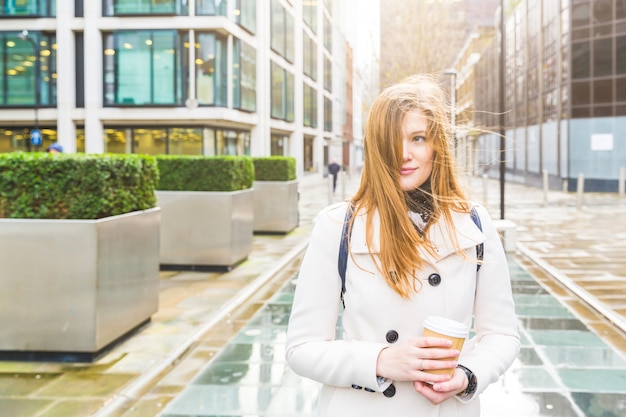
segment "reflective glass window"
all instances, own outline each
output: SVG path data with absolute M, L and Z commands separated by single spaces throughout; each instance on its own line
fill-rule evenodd
M 613 17 L 613 0 L 593 0 L 593 21 L 594 23 L 611 21 Z
M 245 42 L 235 39 L 233 46 L 233 107 L 249 111 L 256 111 L 256 50 Z
M 42 137 L 42 144 L 38 146 L 33 146 L 30 142 L 30 134 L 32 126 L 15 127 L 5 128 L 0 128 L 0 153 L 5 153 L 17 151 L 23 151 L 44 152 L 47 147 L 58 140 L 56 128 L 40 127 Z
M 332 92 L 332 62 L 328 57 L 324 56 L 324 87 L 327 91 Z
M 328 132 L 332 132 L 333 128 L 333 108 L 332 101 L 329 97 L 324 97 L 324 130 Z
M 303 90 L 303 97 L 304 103 L 303 107 L 304 115 L 303 114 L 304 122 L 304 126 L 313 127 L 317 127 L 317 91 L 312 87 L 306 83 L 304 83 Z
M 284 156 L 289 155 L 288 150 L 289 137 L 285 135 L 281 134 L 271 134 L 270 152 L 271 156 Z
M 596 77 L 612 75 L 613 59 L 613 38 L 606 38 L 593 41 L 594 54 L 593 63 L 593 76 Z
M 56 14 L 56 0 L 0 0 L 0 16 L 22 16 L 45 17 L 54 17 Z
M 30 32 L 25 37 L 15 32 L 0 32 L 0 89 L 0 107 L 38 106 L 45 107 L 56 105 L 56 53 L 55 36 L 50 34 L 38 32 Z
M 214 129 L 212 135 L 214 142 L 215 155 L 231 155 L 235 156 L 250 155 L 250 132 L 246 131 L 239 131 L 227 129 Z
M 324 20 L 324 45 L 326 49 L 330 52 L 332 52 L 332 41 L 333 29 L 331 20 L 327 17 L 325 15 Z
M 315 42 L 308 34 L 304 33 L 303 40 L 304 62 L 304 66 L 303 70 L 305 74 L 309 76 L 311 79 L 316 80 L 317 78 L 317 46 Z
M 626 36 L 620 36 L 615 38 L 616 46 L 616 70 L 617 74 L 626 74 Z
M 208 15 L 215 16 L 213 15 L 226 16 L 227 14 L 227 0 L 196 0 L 195 9 L 196 15 Z
M 155 155 L 166 154 L 166 148 L 167 134 L 166 129 L 138 128 L 134 128 L 132 134 L 133 148 L 133 152 L 137 154 L 142 154 Z
M 572 5 L 571 12 L 572 26 L 577 27 L 586 26 L 590 24 L 591 7 L 589 3 L 585 3 L 579 4 Z
M 303 13 L 303 20 L 312 31 L 313 33 L 317 33 L 317 1 L 302 1 Z
M 235 8 L 235 15 L 236 17 L 235 22 L 244 28 L 251 33 L 256 33 L 256 0 L 236 0 Z
M 203 155 L 202 140 L 202 129 L 198 128 L 168 128 L 168 154 L 187 155 Z
M 579 78 L 586 78 L 590 76 L 590 44 L 588 40 L 583 42 L 577 42 L 572 44 L 571 52 L 572 54 L 572 78 L 576 79 Z
M 290 122 L 294 120 L 294 106 L 293 75 L 274 62 L 271 62 L 271 117 L 273 118 L 285 120 Z
M 594 103 L 611 103 L 613 100 L 613 81 L 610 79 L 606 80 L 597 80 L 593 82 L 593 91 Z
M 206 105 L 225 106 L 227 101 L 227 51 L 226 40 L 223 36 L 213 33 L 198 33 L 196 39 L 196 96 L 200 105 Z
M 201 155 L 203 151 L 202 128 L 196 128 L 179 127 L 161 128 L 139 127 L 123 127 L 119 128 L 111 127 L 106 127 L 104 133 L 104 151 L 110 153 L 130 153 L 156 155 L 163 154 Z
M 104 0 L 103 16 L 136 15 L 184 15 L 188 14 L 187 0 Z
M 616 101 L 621 102 L 626 102 L 626 77 L 619 77 L 621 78 L 616 78 L 616 87 L 615 91 L 616 95 Z
M 590 104 L 591 100 L 590 99 L 590 83 L 586 81 L 582 82 L 572 82 L 572 106 L 581 105 L 585 105 Z
M 271 37 L 270 42 L 272 50 L 284 57 L 287 61 L 292 62 L 294 61 L 294 23 L 293 16 L 286 10 L 284 8 L 278 0 L 271 0 Z
M 157 31 L 118 31 L 104 36 L 104 99 L 105 105 L 122 105 L 133 106 L 156 105 L 179 105 L 183 102 L 182 93 L 183 78 L 186 74 L 180 52 L 182 40 L 176 31 L 167 30 Z

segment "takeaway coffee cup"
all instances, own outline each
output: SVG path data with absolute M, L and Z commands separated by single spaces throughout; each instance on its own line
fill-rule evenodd
M 468 329 L 465 324 L 454 320 L 439 316 L 428 316 L 423 323 L 424 331 L 424 336 L 431 336 L 445 338 L 452 341 L 452 345 L 449 349 L 456 349 L 460 351 L 468 334 Z M 451 375 L 455 372 L 453 368 L 445 368 L 447 369 L 425 370 L 427 372 L 437 374 L 447 374 Z M 456 356 L 440 360 L 455 360 L 459 357 Z

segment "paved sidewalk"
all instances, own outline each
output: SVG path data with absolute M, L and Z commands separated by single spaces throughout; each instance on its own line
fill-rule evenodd
M 0 362 L 0 417 L 156 416 L 172 398 L 182 391 L 205 365 L 229 343 L 254 315 L 297 270 L 298 259 L 307 242 L 313 218 L 322 207 L 350 195 L 358 185 L 358 177 L 347 178 L 339 183 L 336 195 L 329 194 L 329 182 L 318 175 L 307 175 L 300 181 L 300 226 L 287 236 L 255 236 L 253 251 L 247 260 L 229 273 L 183 272 L 165 272 L 161 273 L 160 306 L 152 321 L 93 364 Z M 626 356 L 625 337 L 603 318 L 590 310 L 550 277 L 555 274 L 580 286 L 611 313 L 623 318 L 625 314 L 626 262 L 624 257 L 626 240 L 625 204 L 614 194 L 586 194 L 583 207 L 578 209 L 576 196 L 569 193 L 551 192 L 545 207 L 541 190 L 508 183 L 506 193 L 507 217 L 518 225 L 517 238 L 521 250 L 515 257 L 562 302 L 569 306 L 584 323 Z M 489 179 L 487 205 L 493 217 L 498 218 L 498 183 Z M 476 201 L 483 198 L 483 179 L 471 179 Z M 529 260 L 540 262 L 541 269 Z

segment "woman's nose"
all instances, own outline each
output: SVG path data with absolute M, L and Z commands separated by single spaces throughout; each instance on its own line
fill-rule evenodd
M 406 161 L 412 159 L 412 154 L 410 153 L 408 148 L 406 144 L 404 144 L 403 147 L 403 160 Z

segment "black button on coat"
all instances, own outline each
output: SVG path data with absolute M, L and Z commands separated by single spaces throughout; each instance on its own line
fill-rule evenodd
M 389 330 L 386 334 L 386 341 L 389 343 L 395 343 L 398 339 L 398 332 L 394 330 Z
M 441 282 L 441 276 L 435 272 L 428 277 L 428 281 L 431 286 L 438 286 Z

